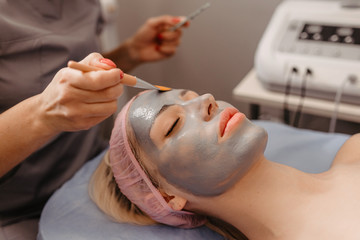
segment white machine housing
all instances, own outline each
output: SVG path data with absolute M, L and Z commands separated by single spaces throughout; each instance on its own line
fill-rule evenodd
M 343 91 L 342 101 L 350 103 L 360 103 L 360 8 L 351 8 L 343 7 L 339 1 L 284 1 L 277 8 L 258 46 L 255 56 L 255 67 L 257 76 L 264 86 L 270 90 L 284 92 L 290 73 L 294 67 L 298 70 L 298 77 L 293 79 L 291 83 L 291 93 L 299 94 L 307 69 L 311 71 L 312 75 L 306 83 L 306 96 L 319 98 L 334 99 L 336 92 L 342 85 L 345 80 L 351 76 L 355 77 L 359 80 L 354 84 L 346 86 Z

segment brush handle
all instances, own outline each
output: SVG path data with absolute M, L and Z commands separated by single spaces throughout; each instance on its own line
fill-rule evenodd
M 99 71 L 103 71 L 104 69 L 97 67 L 88 65 L 74 61 L 70 60 L 68 63 L 68 67 L 74 69 L 79 70 L 83 72 Z M 137 81 L 136 77 L 128 74 L 123 73 L 125 74 L 121 80 L 121 83 L 128 86 L 135 86 L 137 82 Z

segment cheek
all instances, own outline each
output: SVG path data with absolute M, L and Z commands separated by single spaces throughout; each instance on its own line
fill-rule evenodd
M 185 165 L 191 163 L 191 156 L 193 156 L 197 151 L 197 145 L 193 140 L 195 139 L 193 138 L 186 140 L 186 138 L 181 138 L 179 139 L 174 139 L 168 142 L 166 147 L 163 148 L 159 153 L 159 164 L 162 165 L 170 164 L 175 166 L 180 166 Z
M 194 159 L 194 158 L 199 159 L 203 157 L 211 157 L 209 156 L 212 152 L 214 145 L 217 145 L 217 138 L 213 131 L 208 131 L 203 127 L 202 131 L 188 131 L 184 133 L 180 133 L 169 142 L 164 150 L 164 156 L 171 159 L 174 155 L 180 157 L 185 161 L 189 158 Z M 172 153 L 170 157 L 169 153 Z
M 190 177 L 190 176 L 199 174 L 199 171 L 203 171 L 208 163 L 218 154 L 219 150 L 217 144 L 216 138 L 211 139 L 208 137 L 204 138 L 201 134 L 188 134 L 180 137 L 169 143 L 167 147 L 162 150 L 159 154 L 158 163 L 159 168 L 163 174 L 168 175 L 169 172 L 174 175 L 174 171 L 179 172 L 181 169 L 182 174 Z

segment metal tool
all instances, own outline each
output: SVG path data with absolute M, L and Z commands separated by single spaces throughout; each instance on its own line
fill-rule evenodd
M 205 10 L 211 5 L 210 2 L 207 2 L 195 11 L 186 17 L 186 18 L 175 25 L 173 27 L 169 28 L 169 31 L 175 31 L 179 28 L 181 27 L 187 22 L 194 19 L 196 17 Z

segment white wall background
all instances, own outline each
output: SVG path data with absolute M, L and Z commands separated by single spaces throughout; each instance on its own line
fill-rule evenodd
M 165 61 L 143 65 L 135 69 L 132 73 L 155 84 L 164 85 L 176 88 L 185 88 L 195 90 L 201 94 L 211 92 L 216 98 L 230 102 L 246 113 L 246 106 L 234 101 L 232 97 L 232 90 L 253 66 L 254 54 L 258 43 L 271 17 L 274 10 L 281 0 L 213 0 L 210 7 L 193 21 L 188 29 L 185 29 L 181 45 L 176 55 Z M 208 1 L 203 0 L 117 0 L 118 5 L 116 21 L 119 27 L 117 37 L 121 41 L 132 35 L 149 17 L 166 14 L 175 15 L 187 15 Z M 135 92 L 130 89 L 128 96 Z
M 201 94 L 211 92 L 216 98 L 230 102 L 246 114 L 248 106 L 232 99 L 232 90 L 253 66 L 254 56 L 257 45 L 276 7 L 283 0 L 101 0 L 106 3 L 116 2 L 117 6 L 116 16 L 112 16 L 113 20 L 104 35 L 108 38 L 106 49 L 110 49 L 116 42 L 124 40 L 130 36 L 150 17 L 166 14 L 175 15 L 187 15 L 205 3 L 211 1 L 211 6 L 194 20 L 189 28 L 184 30 L 182 42 L 177 54 L 166 61 L 144 64 L 131 73 L 152 83 L 177 88 L 184 88 L 194 90 Z M 127 96 L 131 96 L 138 91 L 129 88 Z
M 280 4 L 282 0 L 100 0 L 105 3 L 117 5 L 117 11 L 113 11 L 116 15 L 110 16 L 113 21 L 105 28 L 104 36 L 105 49 L 110 49 L 133 34 L 149 17 L 165 14 L 178 15 L 187 15 L 205 3 L 210 1 L 212 6 L 191 22 L 190 28 L 185 29 L 181 47 L 176 55 L 165 61 L 147 64 L 141 66 L 131 73 L 156 84 L 163 85 L 175 88 L 182 88 L 193 89 L 201 94 L 209 92 L 213 94 L 216 99 L 223 100 L 231 103 L 244 113 L 248 114 L 248 105 L 232 99 L 232 89 L 237 85 L 253 66 L 254 56 L 258 43 L 276 7 Z M 316 118 L 318 125 L 313 117 L 314 123 L 306 124 L 308 128 L 321 130 L 320 126 L 326 125 L 323 119 Z M 139 91 L 129 88 L 119 102 L 123 102 Z M 360 5 L 360 0 L 343 0 L 347 1 L 357 1 Z M 351 133 L 353 128 L 352 124 L 349 128 Z M 323 0 L 327 1 L 340 1 L 338 0 Z

